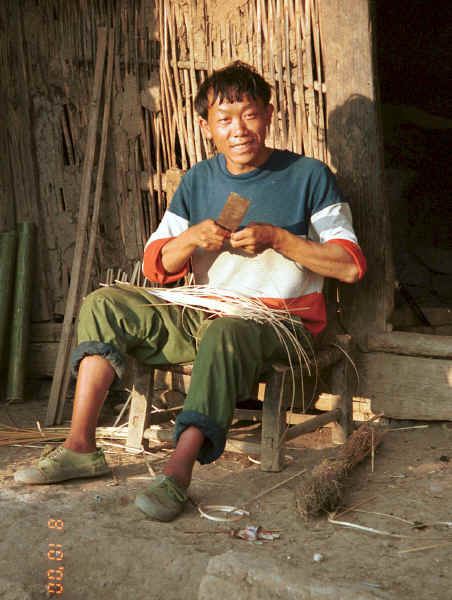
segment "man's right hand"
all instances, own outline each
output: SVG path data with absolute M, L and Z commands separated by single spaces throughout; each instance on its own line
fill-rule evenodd
M 218 225 L 211 218 L 189 228 L 178 236 L 164 245 L 161 251 L 161 258 L 164 269 L 168 273 L 178 273 L 184 266 L 198 247 L 208 251 L 216 251 L 221 249 L 226 238 L 230 236 L 229 232 Z
M 225 239 L 229 237 L 230 233 L 226 230 L 218 225 L 213 219 L 208 219 L 189 228 L 186 233 L 189 234 L 193 241 L 192 243 L 197 247 L 210 251 L 216 251 L 222 248 Z

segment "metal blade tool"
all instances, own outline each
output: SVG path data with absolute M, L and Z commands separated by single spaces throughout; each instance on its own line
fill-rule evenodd
M 250 205 L 250 201 L 236 193 L 231 192 L 228 197 L 224 206 L 219 216 L 216 220 L 216 224 L 225 229 L 231 233 L 235 232 L 242 222 Z

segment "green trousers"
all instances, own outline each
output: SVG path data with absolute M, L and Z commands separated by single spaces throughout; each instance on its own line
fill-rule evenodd
M 73 373 L 77 373 L 79 363 L 87 355 L 98 354 L 109 360 L 118 376 L 122 376 L 125 354 L 131 355 L 144 364 L 156 366 L 171 363 L 194 362 L 189 391 L 184 404 L 184 410 L 177 416 L 175 431 L 176 442 L 182 432 L 191 425 L 198 427 L 206 438 L 198 459 L 201 463 L 212 462 L 220 456 L 224 449 L 226 437 L 237 401 L 249 398 L 255 384 L 272 362 L 287 362 L 287 350 L 272 327 L 237 317 L 213 318 L 203 310 L 184 308 L 164 301 L 152 295 L 150 289 L 120 285 L 98 289 L 85 298 L 80 311 L 78 330 L 78 345 L 73 354 Z M 297 321 L 298 337 L 308 351 L 313 347 L 310 333 Z

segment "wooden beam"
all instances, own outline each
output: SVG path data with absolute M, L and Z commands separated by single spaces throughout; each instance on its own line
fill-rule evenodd
M 341 408 L 337 408 L 329 412 L 314 416 L 304 422 L 294 426 L 292 428 L 288 429 L 284 437 L 285 442 L 305 434 L 310 433 L 323 426 L 334 421 L 338 421 L 341 417 L 342 413 Z
M 358 358 L 357 364 L 360 375 L 360 395 L 372 398 L 372 412 L 376 414 L 383 411 L 385 417 L 400 419 L 429 420 L 452 420 L 452 363 L 450 359 L 432 359 L 421 357 L 412 357 L 380 352 L 361 353 Z
M 372 351 L 382 352 L 412 356 L 421 356 L 433 358 L 452 358 L 452 336 L 442 336 L 404 332 L 393 332 L 389 333 L 373 333 L 368 335 L 367 344 L 367 350 Z

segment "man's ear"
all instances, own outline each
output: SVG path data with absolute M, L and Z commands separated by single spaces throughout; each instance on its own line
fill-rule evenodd
M 201 117 L 200 116 L 199 123 L 200 127 L 206 139 L 210 140 L 212 139 L 212 135 L 208 124 L 206 120 Z
M 274 111 L 274 105 L 270 104 L 269 103 L 266 109 L 267 123 L 268 127 L 271 123 Z

